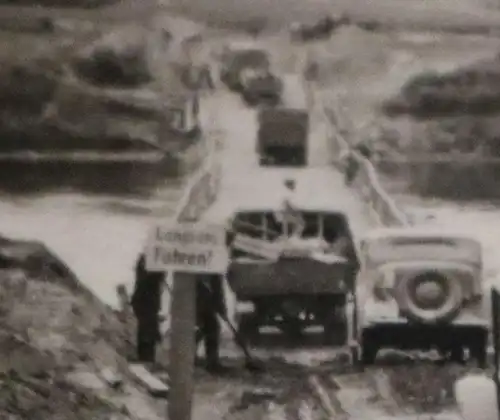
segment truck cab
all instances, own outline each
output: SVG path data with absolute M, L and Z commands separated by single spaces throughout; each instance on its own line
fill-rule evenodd
M 220 79 L 230 90 L 239 91 L 243 88 L 241 77 L 243 71 L 248 69 L 261 71 L 269 69 L 271 64 L 269 54 L 266 50 L 257 44 L 253 43 L 248 43 L 234 42 L 225 46 L 220 56 L 221 65 L 220 70 Z

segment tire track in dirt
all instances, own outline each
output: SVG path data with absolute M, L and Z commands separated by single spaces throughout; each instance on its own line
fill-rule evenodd
M 434 364 L 430 365 L 425 361 L 420 361 L 409 366 L 404 365 L 371 367 L 362 372 L 356 372 L 354 366 L 350 373 L 325 372 L 312 374 L 308 379 L 313 395 L 320 404 L 326 418 L 339 420 L 358 419 L 405 419 L 410 420 L 419 418 L 454 419 L 460 419 L 451 390 L 455 379 L 475 368 L 455 365 L 438 366 Z

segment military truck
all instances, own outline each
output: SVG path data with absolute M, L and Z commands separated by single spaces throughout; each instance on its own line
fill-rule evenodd
M 220 71 L 220 79 L 229 89 L 240 92 L 242 88 L 242 82 L 241 77 L 242 71 L 249 69 L 258 70 L 266 70 L 271 66 L 269 54 L 265 49 L 253 43 L 233 42 L 224 47 L 220 57 L 221 64 Z
M 279 108 L 260 109 L 258 118 L 257 147 L 257 151 L 261 165 L 284 165 L 305 166 L 307 162 L 308 145 L 309 117 L 307 111 L 301 110 L 294 110 Z
M 241 78 L 242 90 L 242 96 L 246 103 L 251 106 L 261 103 L 275 106 L 280 103 L 283 89 L 283 84 L 280 78 L 275 74 L 269 70 L 255 70 L 251 69 L 242 72 Z
M 360 254 L 362 265 L 357 284 L 356 296 L 357 306 L 357 337 L 359 348 L 358 360 L 365 364 L 374 364 L 378 351 L 384 348 L 404 350 L 437 350 L 445 359 L 460 362 L 465 360 L 465 352 L 481 366 L 486 366 L 488 334 L 488 323 L 484 315 L 482 281 L 482 246 L 477 240 L 458 233 L 420 227 L 400 228 L 382 228 L 372 231 L 361 241 Z
M 309 129 L 310 122 L 307 96 L 301 80 L 297 76 L 285 75 L 283 79 L 283 91 L 281 104 L 274 108 L 264 108 L 259 110 L 258 117 L 257 146 L 257 152 L 261 165 L 284 165 L 303 166 L 307 165 Z
M 341 345 L 345 344 L 348 329 L 346 311 L 347 296 L 354 290 L 359 263 L 347 216 L 342 209 L 325 208 L 303 204 L 295 210 L 303 220 L 303 229 L 299 236 L 291 236 L 291 222 L 280 218 L 281 207 L 258 207 L 241 209 L 234 213 L 230 227 L 233 233 L 227 281 L 236 298 L 236 320 L 240 333 L 250 341 L 258 340 L 262 327 L 274 327 L 292 341 L 302 338 L 310 326 L 323 327 L 325 343 Z

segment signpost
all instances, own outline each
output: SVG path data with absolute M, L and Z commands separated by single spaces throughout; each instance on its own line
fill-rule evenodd
M 194 361 L 196 350 L 195 342 L 196 310 L 195 304 L 197 276 L 203 273 L 225 273 L 228 261 L 228 251 L 226 245 L 226 233 L 223 225 L 209 225 L 197 223 L 170 223 L 170 224 L 155 226 L 150 233 L 146 247 L 146 269 L 152 271 L 167 271 L 172 270 L 174 274 L 174 285 L 172 294 L 171 317 L 171 341 L 169 367 L 170 372 L 170 392 L 168 408 L 168 420 L 191 420 L 193 397 L 193 381 Z

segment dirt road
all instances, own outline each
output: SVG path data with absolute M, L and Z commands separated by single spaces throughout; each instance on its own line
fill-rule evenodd
M 467 369 L 456 366 L 440 367 L 426 361 L 412 362 L 410 356 L 390 352 L 382 353 L 377 366 L 358 374 L 350 362 L 347 349 L 325 347 L 312 342 L 294 348 L 278 343 L 268 344 L 264 347 L 254 346 L 253 353 L 266 364 L 266 373 L 255 376 L 243 371 L 241 354 L 227 333 L 222 350 L 224 362 L 235 367 L 234 374 L 216 379 L 197 372 L 197 389 L 198 407 L 195 411 L 195 420 L 202 419 L 202 401 L 214 401 L 212 412 L 215 418 L 230 420 L 242 420 L 258 418 L 285 420 L 362 419 L 421 419 L 432 413 L 438 419 L 458 419 L 452 393 L 453 380 Z M 217 129 L 225 139 L 225 147 L 221 154 L 223 168 L 222 189 L 218 201 L 206 216 L 207 220 L 217 220 L 232 209 L 235 204 L 268 203 L 280 198 L 282 179 L 292 174 L 298 179 L 299 191 L 315 184 L 315 193 L 322 191 L 327 200 L 346 203 L 358 229 L 363 230 L 369 229 L 371 222 L 361 202 L 343 186 L 341 175 L 329 166 L 329 154 L 326 148 L 324 128 L 315 116 L 311 137 L 312 163 L 310 167 L 296 171 L 285 169 L 263 169 L 258 167 L 255 151 L 255 111 L 246 107 L 238 96 L 222 90 L 206 100 Z M 230 312 L 234 312 L 234 299 L 228 289 Z

